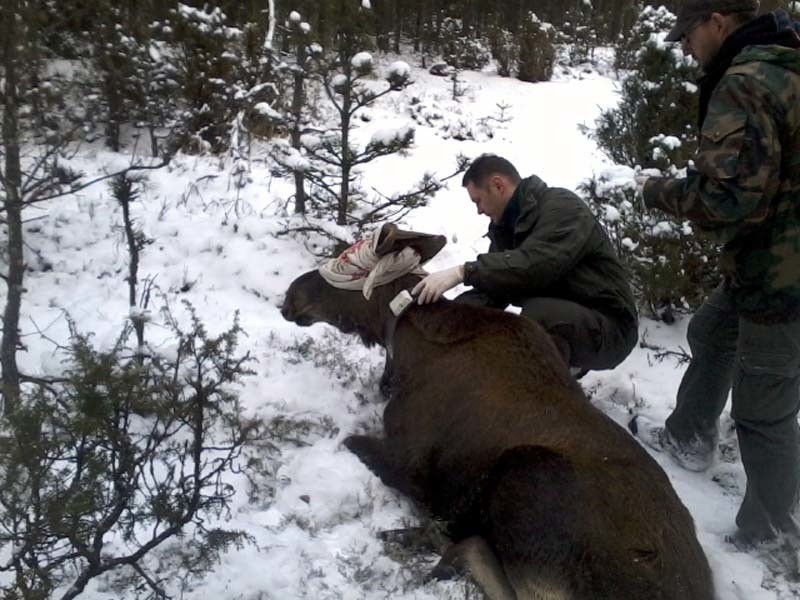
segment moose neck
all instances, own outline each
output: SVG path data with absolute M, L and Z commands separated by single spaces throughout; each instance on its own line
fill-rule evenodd
M 374 305 L 374 316 L 373 323 L 376 327 L 381 344 L 391 355 L 394 331 L 399 318 L 391 311 L 390 303 L 401 291 L 406 290 L 410 291 L 420 278 L 415 275 L 406 275 L 406 276 L 375 289 L 372 301 Z

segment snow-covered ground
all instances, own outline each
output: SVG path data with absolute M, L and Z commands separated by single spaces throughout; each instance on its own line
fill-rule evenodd
M 293 191 L 288 181 L 271 178 L 265 152 L 254 151 L 249 184 L 237 193 L 227 167 L 218 160 L 178 155 L 168 169 L 151 174 L 147 191 L 133 209 L 138 224 L 153 243 L 144 248 L 139 274 L 155 279 L 154 316 L 145 334 L 152 344 L 168 343 L 158 310 L 167 300 L 173 311 L 183 315 L 182 298 L 190 301 L 213 333 L 228 327 L 238 309 L 245 334 L 241 346 L 259 361 L 239 394 L 249 414 L 267 420 L 282 417 L 297 425 L 297 431 L 276 441 L 279 451 L 263 449 L 266 468 L 254 476 L 260 487 L 252 490 L 244 476 L 230 476 L 239 490 L 227 527 L 245 530 L 256 542 L 225 554 L 212 574 L 181 592 L 176 580 L 166 590 L 184 599 L 281 600 L 296 598 L 401 598 L 429 599 L 479 597 L 465 582 L 423 582 L 424 571 L 436 557 L 405 558 L 378 539 L 377 532 L 414 523 L 419 517 L 409 502 L 384 486 L 339 443 L 348 433 L 378 427 L 383 405 L 376 389 L 383 358 L 380 349 L 370 349 L 322 324 L 305 330 L 283 321 L 279 311 L 285 289 L 296 276 L 317 264 L 298 239 L 274 235 L 287 227 L 286 200 Z M 486 151 L 505 155 L 524 175 L 537 174 L 551 185 L 570 188 L 610 165 L 577 125 L 591 125 L 601 109 L 616 102 L 615 81 L 609 76 L 580 70 L 560 71 L 552 82 L 533 85 L 487 73 L 463 73 L 468 93 L 458 102 L 451 101 L 448 81 L 414 68 L 414 85 L 368 110 L 357 136 L 366 142 L 375 131 L 411 124 L 410 107 L 417 106 L 416 143 L 412 153 L 374 161 L 365 174 L 365 185 L 389 194 L 407 189 L 426 171 L 450 173 L 458 152 L 474 157 Z M 28 214 L 28 261 L 23 326 L 27 351 L 19 357 L 25 372 L 55 373 L 61 360 L 54 343 L 67 339 L 66 313 L 101 346 L 114 342 L 127 316 L 127 258 L 121 230 L 121 212 L 105 186 L 98 186 Z M 731 532 L 744 484 L 743 471 L 736 455 L 701 475 L 682 471 L 663 456 L 656 456 L 696 520 L 698 535 L 714 571 L 720 600 L 773 600 L 797 597 L 787 581 L 772 576 L 757 556 L 736 551 L 723 537 Z M 631 408 L 660 421 L 670 412 L 683 368 L 668 359 L 658 363 L 648 347 L 638 347 L 615 371 L 591 373 L 581 381 L 595 403 L 621 424 Z M 486 248 L 486 218 L 477 216 L 459 182 L 455 180 L 426 207 L 411 214 L 406 224 L 416 230 L 447 235 L 449 243 L 430 265 L 434 270 L 467 260 Z M 641 333 L 650 345 L 676 349 L 685 345 L 685 319 L 671 326 L 642 319 Z M 74 163 L 91 176 L 130 159 L 98 148 L 81 154 Z M 84 597 L 98 600 L 119 597 L 102 582 L 95 582 Z M 493 122 L 491 138 L 480 119 L 500 116 L 500 105 L 506 105 L 507 123 Z M 471 132 L 476 140 L 458 141 L 450 136 L 456 130 Z

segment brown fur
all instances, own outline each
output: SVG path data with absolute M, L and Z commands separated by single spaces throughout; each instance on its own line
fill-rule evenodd
M 546 332 L 534 323 L 511 314 L 443 301 L 432 305 L 415 306 L 399 321 L 394 337 L 393 394 L 384 411 L 385 437 L 352 436 L 344 443 L 387 484 L 415 498 L 448 524 L 452 540 L 464 544 L 464 561 L 490 596 L 505 599 L 556 598 L 560 600 L 711 600 L 714 596 L 711 573 L 696 536 L 693 521 L 659 466 L 624 429 L 591 405 L 570 374 Z M 418 279 L 412 275 L 376 289 L 370 302 L 359 292 L 333 289 L 314 271 L 298 278 L 287 292 L 283 316 L 300 324 L 322 321 L 360 335 L 367 344 L 382 343 L 389 302 L 401 289 L 410 289 Z

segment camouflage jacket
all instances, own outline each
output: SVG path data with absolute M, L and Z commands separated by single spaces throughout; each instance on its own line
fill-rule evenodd
M 548 187 L 540 178 L 533 176 L 523 180 L 517 188 L 501 223 L 490 225 L 488 234 L 491 241 L 489 252 L 478 256 L 476 261 L 465 263 L 465 283 L 490 296 L 497 306 L 518 305 L 532 297 L 562 298 L 598 311 L 629 327 L 636 328 L 637 314 L 628 276 L 604 230 L 584 202 L 574 193 L 565 189 Z
M 719 264 L 726 284 L 741 315 L 749 320 L 765 323 L 787 322 L 800 319 L 800 101 L 800 51 L 775 45 L 747 47 L 738 54 L 714 90 L 702 128 L 694 168 L 682 179 L 648 178 L 643 191 L 645 204 L 688 219 L 714 240 L 724 244 Z

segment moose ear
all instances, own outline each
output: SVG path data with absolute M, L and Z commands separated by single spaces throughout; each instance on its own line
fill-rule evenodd
M 399 229 L 395 224 L 389 223 L 385 223 L 381 228 L 379 235 L 378 243 L 375 252 L 379 256 L 383 256 L 393 251 L 393 247 L 396 241 L 396 237 Z
M 399 252 L 407 247 L 413 248 L 421 257 L 421 263 L 425 263 L 435 256 L 446 245 L 446 238 L 442 236 L 401 230 L 396 225 L 389 223 L 384 225 L 380 231 L 376 254 L 382 256 L 391 252 Z

